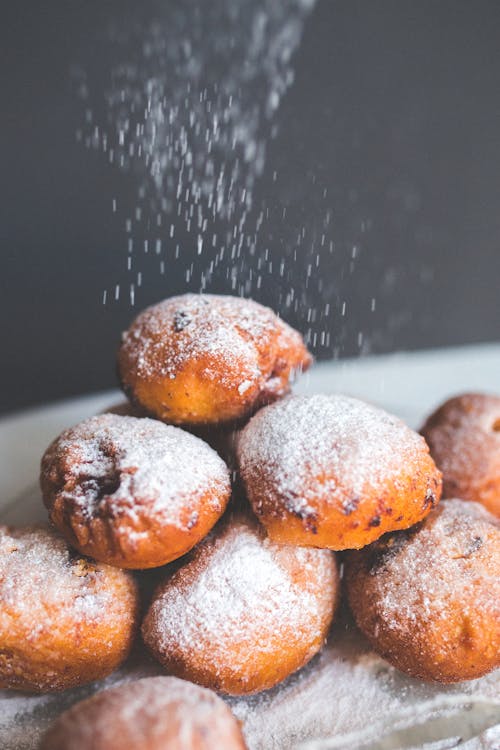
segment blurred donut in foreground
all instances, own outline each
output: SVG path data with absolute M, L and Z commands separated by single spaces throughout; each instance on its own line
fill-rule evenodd
M 246 746 L 238 723 L 227 705 L 213 692 L 176 678 L 160 676 L 142 679 L 101 692 L 75 705 L 60 716 L 44 736 L 39 750 L 146 750 L 245 750 Z

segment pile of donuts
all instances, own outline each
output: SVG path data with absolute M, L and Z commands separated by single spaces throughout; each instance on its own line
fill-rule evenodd
M 411 677 L 445 683 L 475 679 L 500 666 L 500 397 L 475 394 L 452 398 L 427 419 L 420 435 L 378 407 L 344 395 L 290 396 L 291 382 L 313 362 L 300 335 L 265 307 L 249 300 L 215 295 L 186 295 L 168 299 L 142 312 L 123 336 L 118 355 L 118 373 L 128 402 L 66 430 L 47 448 L 41 462 L 41 490 L 51 525 L 0 529 L 0 687 L 31 692 L 60 691 L 106 677 L 126 659 L 138 636 L 169 676 L 146 678 L 98 693 L 64 712 L 41 741 L 43 750 L 113 750 L 121 748 L 201 750 L 245 748 L 242 732 L 226 703 L 216 694 L 245 695 L 269 689 L 306 664 L 323 647 L 341 600 L 348 603 L 353 620 L 378 654 Z

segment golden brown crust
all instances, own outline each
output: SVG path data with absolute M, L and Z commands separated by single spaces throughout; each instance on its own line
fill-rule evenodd
M 137 586 L 133 577 L 124 571 L 91 561 L 69 550 L 61 536 L 44 527 L 10 528 L 3 526 L 0 530 L 0 687 L 35 692 L 49 692 L 62 690 L 103 678 L 116 669 L 129 653 L 137 625 L 139 602 Z
M 124 335 L 118 357 L 118 369 L 123 388 L 129 398 L 154 416 L 173 424 L 215 424 L 240 420 L 248 416 L 263 404 L 273 401 L 288 392 L 294 371 L 307 369 L 312 360 L 299 334 L 281 320 L 271 310 L 252 301 L 228 296 L 186 294 L 168 299 L 142 312 Z
M 406 528 L 421 520 L 439 500 L 441 492 L 441 478 L 423 439 L 399 420 L 381 410 L 355 399 L 340 395 L 328 396 L 317 395 L 308 397 L 289 397 L 258 412 L 238 436 L 236 452 L 241 476 L 253 508 L 274 541 L 337 550 L 363 547 L 388 531 Z
M 348 600 L 358 626 L 378 653 L 403 672 L 425 680 L 449 683 L 475 679 L 500 666 L 500 526 L 497 520 L 479 504 L 451 499 L 445 500 L 418 526 L 407 531 L 389 535 L 359 552 L 351 552 L 346 555 L 345 576 Z
M 245 750 L 246 746 L 238 723 L 227 705 L 213 692 L 173 677 L 153 677 L 143 679 L 101 692 L 75 705 L 60 716 L 42 739 L 40 750 L 121 750 L 125 748 L 149 750 Z
M 443 497 L 459 497 L 481 503 L 492 513 L 500 518 L 500 397 L 476 393 L 469 393 L 449 399 L 428 418 L 422 429 L 422 433 L 429 445 L 433 458 L 443 474 Z
M 159 586 L 142 626 L 143 639 L 155 656 L 171 673 L 228 694 L 250 694 L 272 687 L 308 662 L 321 648 L 325 640 L 337 602 L 338 588 L 338 570 L 334 556 L 329 551 L 306 549 L 276 544 L 267 539 L 254 519 L 239 516 L 225 521 L 191 553 L 191 560 Z
M 41 486 L 45 504 L 52 522 L 72 545 L 82 552 L 106 563 L 125 568 L 148 568 L 161 566 L 185 554 L 208 533 L 224 511 L 230 496 L 229 472 L 225 464 L 207 444 L 182 430 L 155 420 L 104 414 L 85 421 L 61 434 L 48 448 L 42 460 Z

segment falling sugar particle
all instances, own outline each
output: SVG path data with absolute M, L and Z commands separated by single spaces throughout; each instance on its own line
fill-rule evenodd
M 312 0 L 289 0 L 285 3 L 215 0 L 210 9 L 210 34 L 206 34 L 208 19 L 197 0 L 187 0 L 175 14 L 159 9 L 153 22 L 133 24 L 128 28 L 110 30 L 110 47 L 122 58 L 121 49 L 137 49 L 127 66 L 118 63 L 111 70 L 111 83 L 105 94 L 106 122 L 95 122 L 93 109 L 86 104 L 85 117 L 92 143 L 105 147 L 111 161 L 117 160 L 124 170 L 132 168 L 139 175 L 138 202 L 133 213 L 137 225 L 154 214 L 156 226 L 163 226 L 162 216 L 173 216 L 175 202 L 184 193 L 186 218 L 183 235 L 196 227 L 203 231 L 196 243 L 199 255 L 205 256 L 204 234 L 210 230 L 214 221 L 226 225 L 222 235 L 256 233 L 247 224 L 255 183 L 262 172 L 269 128 L 266 123 L 274 113 L 293 78 L 290 60 L 299 43 L 304 20 L 314 4 Z M 84 75 L 78 79 L 77 94 L 87 103 L 92 94 Z M 199 272 L 206 283 L 214 269 L 213 255 Z M 126 218 L 126 233 L 139 233 Z M 176 232 L 176 222 L 170 222 L 169 234 L 172 239 Z M 241 244 L 233 255 L 234 261 L 241 257 Z M 114 213 L 118 210 L 116 197 L 112 204 Z M 194 220 L 193 205 L 198 209 Z M 143 239 L 145 252 L 149 247 Z
M 307 177 L 302 188 L 316 198 L 313 207 L 297 227 L 293 205 L 282 205 L 284 171 L 280 165 L 267 165 L 272 184 L 265 204 L 258 204 L 256 186 L 264 171 L 268 141 L 276 135 L 276 114 L 284 95 L 293 81 L 293 55 L 299 45 L 305 21 L 314 4 L 313 0 L 213 0 L 209 16 L 200 0 L 186 0 L 173 12 L 169 7 L 156 6 L 156 18 L 149 22 L 143 20 L 110 30 L 109 39 L 110 56 L 113 60 L 103 102 L 94 101 L 97 95 L 83 75 L 76 90 L 84 103 L 84 123 L 79 130 L 88 147 L 104 150 L 110 162 L 133 174 L 137 181 L 136 202 L 125 210 L 126 202 L 113 197 L 112 208 L 125 225 L 127 254 L 143 249 L 126 263 L 137 293 L 143 282 L 142 269 L 151 277 L 168 275 L 168 265 L 179 260 L 175 276 L 186 279 L 180 290 L 207 291 L 214 289 L 271 300 L 281 314 L 294 319 L 300 328 L 307 317 L 311 327 L 310 342 L 330 347 L 330 327 L 341 303 L 341 316 L 346 319 L 346 302 L 340 303 L 339 287 L 356 271 L 361 254 L 358 234 L 343 242 L 332 238 L 336 214 L 327 190 L 314 174 Z M 342 293 L 350 300 L 352 281 Z M 369 227 L 369 220 L 362 219 L 360 232 Z M 352 342 L 356 343 L 357 330 L 352 323 Z M 354 189 L 349 198 L 357 200 L 358 192 Z

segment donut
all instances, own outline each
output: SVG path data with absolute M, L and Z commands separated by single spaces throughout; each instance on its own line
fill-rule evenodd
M 443 497 L 456 497 L 481 503 L 496 516 L 500 518 L 500 396 L 471 393 L 451 398 L 429 416 L 422 429 L 422 433 L 430 447 L 431 454 L 443 474 Z
M 163 565 L 185 554 L 207 534 L 225 510 L 231 492 L 229 472 L 221 458 L 202 440 L 180 429 L 155 420 L 101 413 L 63 432 L 48 448 L 42 459 L 41 482 L 43 497 L 51 521 L 76 549 L 102 562 L 125 568 L 149 568 Z
M 131 647 L 139 614 L 138 588 L 130 573 L 92 561 L 70 550 L 63 539 L 54 531 L 42 526 L 15 528 L 0 526 L 0 687 L 31 692 L 48 692 L 64 690 L 105 677 L 116 669 L 127 656 Z
M 246 747 L 239 724 L 224 701 L 211 691 L 174 677 L 159 676 L 142 679 L 106 690 L 76 704 L 59 717 L 44 736 L 40 750 L 147 750 L 245 750 Z
M 412 529 L 389 535 L 360 551 L 346 553 L 345 574 L 348 600 L 357 624 L 377 653 L 398 669 L 414 677 L 442 683 L 453 683 L 477 678 L 500 666 L 500 522 L 482 506 L 474 502 L 449 499 L 441 502 L 422 523 Z
M 398 419 L 371 405 L 343 395 L 315 395 L 311 396 L 292 396 L 260 410 L 239 434 L 236 443 L 237 460 L 242 481 L 253 509 L 274 541 L 337 550 L 362 547 L 389 531 L 409 527 L 422 519 L 440 499 L 441 479 L 423 438 Z
M 336 606 L 339 578 L 336 560 L 329 550 L 315 550 L 276 544 L 269 540 L 256 520 L 238 513 L 223 521 L 191 554 L 190 560 L 159 585 L 142 625 L 143 639 L 155 657 L 170 673 L 224 693 L 236 695 L 255 693 L 272 687 L 307 663 L 323 646 Z
M 300 335 L 276 316 L 271 310 L 251 300 L 227 296 L 186 294 L 168 299 L 143 311 L 124 334 L 118 356 L 118 369 L 123 389 L 129 398 L 153 416 L 173 424 L 216 424 L 244 419 L 262 405 L 275 400 L 288 392 L 294 373 L 307 368 L 312 361 Z

